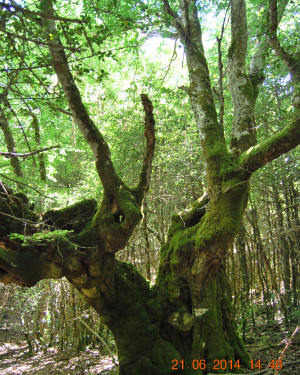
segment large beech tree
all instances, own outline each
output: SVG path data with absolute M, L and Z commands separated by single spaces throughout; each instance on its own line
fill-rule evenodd
M 184 46 L 190 83 L 189 87 L 183 87 L 189 96 L 198 127 L 205 165 L 207 192 L 184 211 L 173 216 L 166 243 L 162 246 L 160 265 L 155 285 L 151 287 L 131 263 L 118 261 L 114 255 L 124 248 L 136 226 L 142 218 L 141 205 L 149 187 L 155 139 L 153 109 L 151 102 L 145 93 L 141 95 L 145 116 L 146 149 L 141 171 L 134 187 L 127 186 L 117 173 L 113 165 L 108 144 L 88 113 L 69 66 L 65 47 L 60 40 L 56 24 L 63 19 L 54 12 L 52 0 L 41 0 L 39 13 L 23 8 L 12 1 L 14 11 L 35 14 L 44 42 L 48 47 L 54 69 L 68 103 L 71 114 L 93 152 L 96 168 L 103 187 L 103 197 L 99 205 L 91 198 L 60 210 L 45 212 L 43 219 L 57 227 L 75 231 L 71 235 L 59 230 L 37 238 L 35 224 L 39 219 L 30 209 L 25 197 L 2 187 L 0 205 L 0 281 L 31 287 L 41 279 L 66 277 L 95 309 L 114 335 L 118 351 L 120 375 L 201 374 L 212 370 L 217 360 L 227 360 L 229 370 L 237 360 L 247 365 L 249 357 L 237 332 L 232 311 L 230 292 L 224 268 L 227 252 L 239 230 L 248 199 L 251 175 L 262 166 L 297 146 L 300 142 L 299 103 L 299 62 L 281 46 L 277 30 L 288 1 L 269 1 L 269 14 L 265 32 L 260 37 L 251 60 L 250 69 L 246 67 L 248 44 L 246 1 L 242 0 L 231 0 L 231 43 L 228 52 L 228 78 L 233 107 L 232 133 L 230 147 L 225 141 L 223 120 L 219 120 L 213 95 L 208 66 L 202 43 L 202 32 L 195 0 L 170 1 L 164 0 L 159 4 L 166 25 Z M 265 61 L 271 49 L 282 59 L 292 78 L 294 114 L 284 128 L 267 139 L 257 143 L 255 132 L 255 105 L 264 76 Z M 205 365 L 195 371 L 191 365 L 194 359 L 205 359 Z M 25 221 L 30 235 L 23 239 Z M 9 236 L 12 232 L 20 235 Z

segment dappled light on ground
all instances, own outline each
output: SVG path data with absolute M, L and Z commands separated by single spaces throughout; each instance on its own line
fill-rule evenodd
M 37 374 L 41 375 L 56 374 L 74 374 L 78 375 L 89 374 L 100 374 L 104 375 L 113 374 L 114 365 L 109 357 L 101 356 L 98 350 L 93 350 L 87 349 L 86 351 L 76 354 L 74 350 L 69 349 L 61 353 L 56 348 L 49 348 L 46 353 L 41 352 L 35 353 L 32 357 L 28 356 L 28 345 L 24 342 L 3 342 L 4 332 L 0 329 L 0 375 L 6 375 L 19 374 L 26 375 Z M 5 332 L 6 339 L 9 339 L 9 335 Z
M 44 375 L 52 374 L 75 375 L 115 375 L 117 368 L 109 357 L 101 355 L 99 349 L 87 349 L 79 354 L 71 349 L 66 350 L 62 353 L 56 348 L 48 348 L 46 353 L 39 351 L 32 356 L 28 356 L 28 344 L 23 339 L 22 334 L 12 329 L 1 329 L 0 330 L 0 375 L 29 375 L 33 374 Z M 283 352 L 282 363 L 283 367 L 276 373 L 279 375 L 298 375 L 300 364 L 300 331 L 291 339 L 290 333 L 284 329 L 283 325 L 277 325 L 271 326 L 266 324 L 262 324 L 254 330 L 250 329 L 247 333 L 247 347 L 253 361 L 253 370 L 243 368 L 242 373 L 254 375 L 267 374 L 275 374 L 275 370 L 268 366 L 271 362 L 279 360 Z M 288 348 L 285 350 L 289 342 Z

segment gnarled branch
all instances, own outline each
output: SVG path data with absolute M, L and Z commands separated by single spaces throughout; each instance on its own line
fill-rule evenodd
M 69 68 L 68 61 L 63 47 L 59 38 L 53 36 L 57 34 L 56 26 L 54 20 L 42 18 L 42 23 L 45 28 L 46 26 L 47 33 L 52 35 L 53 40 L 51 44 L 48 44 L 49 49 L 53 62 L 54 69 L 68 101 L 71 112 L 75 121 L 90 147 L 95 158 L 97 171 L 105 190 L 110 191 L 114 190 L 116 186 L 121 185 L 121 180 L 115 170 L 111 159 L 109 147 L 99 130 L 90 117 L 82 100 L 81 95 L 76 84 Z M 43 13 L 54 17 L 54 12 L 51 0 L 49 0 L 44 2 L 43 3 Z
M 138 190 L 138 201 L 141 202 L 149 188 L 151 179 L 152 163 L 154 154 L 155 144 L 155 122 L 153 112 L 153 107 L 152 103 L 146 94 L 141 94 L 141 98 L 145 115 L 145 130 L 146 146 L 143 164 L 140 175 L 140 179 L 137 190 Z

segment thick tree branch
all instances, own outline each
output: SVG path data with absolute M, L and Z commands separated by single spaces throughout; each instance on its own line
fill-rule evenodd
M 282 60 L 284 62 L 288 69 L 291 74 L 293 81 L 299 82 L 300 80 L 300 65 L 299 60 L 295 58 L 286 51 L 285 50 L 281 45 L 276 35 L 272 34 L 274 35 L 272 35 L 268 37 L 268 41 L 271 46 L 275 52 Z
M 249 76 L 252 84 L 254 96 L 254 100 L 256 100 L 258 96 L 260 86 L 263 82 L 265 78 L 264 74 L 265 60 L 268 53 L 269 46 L 266 40 L 265 34 L 261 39 L 261 40 L 256 43 L 250 64 Z
M 247 28 L 246 9 L 246 5 L 244 0 L 231 0 L 231 36 L 230 57 L 234 59 L 234 63 L 239 64 L 244 69 L 247 50 L 247 43 L 248 37 Z
M 47 223 L 41 223 L 36 215 L 31 211 L 29 202 L 24 194 L 13 194 L 9 191 L 4 191 L 0 195 L 0 282 L 31 286 L 35 285 L 39 280 L 51 278 L 57 279 L 64 276 L 85 295 L 86 299 L 91 303 L 102 304 L 102 298 L 112 300 L 114 296 L 114 254 L 103 251 L 104 244 L 100 243 L 92 228 L 93 226 L 92 217 L 96 213 L 97 203 L 93 200 L 86 200 L 57 211 L 48 211 L 43 218 Z M 37 232 L 42 224 L 44 232 Z M 86 223 L 91 230 L 86 230 Z M 45 228 L 52 229 L 45 233 Z M 53 231 L 54 226 L 59 229 Z M 91 300 L 94 295 L 95 301 Z
M 81 246 L 77 240 L 79 234 L 95 213 L 97 204 L 94 200 L 86 200 L 58 211 L 50 211 L 45 214 L 44 219 L 46 223 L 41 223 L 37 215 L 33 212 L 26 196 L 21 193 L 14 194 L 9 190 L 1 188 L 0 193 L 0 282 L 12 282 L 20 285 L 31 286 L 43 279 L 50 278 L 58 278 L 65 276 L 76 281 L 79 286 L 88 283 L 86 275 L 88 263 L 94 267 L 95 245 L 93 238 L 89 238 L 89 247 Z M 44 232 L 38 232 L 42 224 Z M 53 231 L 54 225 L 60 229 Z M 46 228 L 50 227 L 51 231 L 45 232 Z
M 58 145 L 54 146 L 53 146 L 45 148 L 31 152 L 27 153 L 23 153 L 7 152 L 0 152 L 0 155 L 7 157 L 23 157 L 25 158 L 31 155 L 37 154 L 40 153 L 47 151 L 51 149 L 58 148 L 60 148 L 60 146 Z
M 276 35 L 278 24 L 277 5 L 277 0 L 269 0 L 269 4 L 270 20 L 269 28 L 272 34 L 275 33 Z
M 53 263 L 45 259 L 45 257 L 40 256 L 30 248 L 22 248 L 20 244 L 17 250 L 6 249 L 4 242 L 0 242 L 0 282 L 7 283 L 14 283 L 20 285 L 29 287 L 34 285 L 39 281 L 46 278 L 52 278 L 56 279 L 61 278 L 64 274 L 62 267 L 57 266 Z M 50 260 L 50 255 L 48 251 L 47 252 Z M 53 253 L 53 248 L 51 252 Z
M 300 119 L 298 118 L 293 122 L 277 133 L 273 135 L 268 139 L 263 141 L 257 145 L 252 147 L 239 156 L 239 163 L 240 167 L 244 169 L 250 173 L 254 172 L 269 162 L 277 158 L 283 154 L 291 150 L 300 144 Z
M 203 149 L 203 154 L 206 165 L 209 188 L 213 188 L 219 180 L 222 167 L 227 163 L 230 159 L 224 138 L 224 131 L 219 122 L 213 96 L 208 66 L 205 56 L 202 41 L 202 33 L 197 11 L 197 8 L 194 0 L 185 1 L 181 1 L 180 6 L 180 18 L 171 11 L 167 0 L 163 0 L 165 11 L 177 21 L 174 24 L 180 36 L 181 42 L 184 46 L 186 55 L 189 74 L 190 85 L 187 91 L 189 95 L 192 107 L 196 120 Z
M 91 222 L 91 221 L 97 210 L 97 202 L 93 199 L 87 199 L 82 201 L 66 207 L 62 209 L 58 210 L 50 210 L 46 212 L 43 216 L 43 221 L 46 225 L 56 229 L 66 230 L 73 231 L 75 235 L 80 233 L 84 228 L 87 222 Z M 89 247 L 95 247 L 95 243 L 94 243 L 92 238 L 90 238 L 89 243 Z
M 255 98 L 251 81 L 246 73 L 245 64 L 247 49 L 247 45 L 248 35 L 247 30 L 246 7 L 245 0 L 231 0 L 231 44 L 228 53 L 228 70 L 229 86 L 233 102 L 234 116 L 232 127 L 231 147 L 234 154 L 239 154 L 255 144 L 254 123 L 254 114 Z
M 48 46 L 52 59 L 55 72 L 63 89 L 73 117 L 75 121 L 90 147 L 94 155 L 97 171 L 104 188 L 104 195 L 100 206 L 94 219 L 94 223 L 88 232 L 88 236 L 93 236 L 98 246 L 102 253 L 113 253 L 119 250 L 123 249 L 131 235 L 133 230 L 142 217 L 140 210 L 143 196 L 148 188 L 148 185 L 150 181 L 149 176 L 151 169 L 150 165 L 153 157 L 153 141 L 149 123 L 147 126 L 147 140 L 146 157 L 144 163 L 145 180 L 143 180 L 140 186 L 142 193 L 138 200 L 136 195 L 137 189 L 130 189 L 121 179 L 115 170 L 111 159 L 110 150 L 101 133 L 90 117 L 84 104 L 80 93 L 69 68 L 67 57 L 60 41 L 54 20 L 42 18 L 41 24 L 45 33 L 45 37 L 51 39 L 52 44 Z M 53 16 L 54 12 L 51 0 L 41 2 L 42 12 Z M 150 122 L 150 113 L 148 107 L 148 123 Z
M 138 190 L 138 201 L 141 202 L 149 188 L 151 179 L 152 164 L 155 146 L 155 122 L 153 112 L 153 107 L 152 103 L 146 94 L 141 94 L 141 98 L 145 115 L 145 130 L 146 146 L 143 164 L 140 175 L 140 179 L 137 190 Z
M 0 282 L 10 283 L 11 282 L 21 285 L 28 286 L 33 286 L 40 280 L 49 278 L 58 279 L 64 276 L 70 279 L 77 280 L 78 285 L 82 286 L 88 283 L 86 275 L 86 266 L 91 260 L 94 250 L 84 249 L 73 243 L 67 237 L 67 235 L 59 232 L 50 232 L 43 239 L 43 233 L 40 237 L 28 236 L 23 239 L 10 239 L 6 238 L 0 242 Z

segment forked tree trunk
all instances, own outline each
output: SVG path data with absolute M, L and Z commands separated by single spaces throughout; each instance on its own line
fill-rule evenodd
M 183 298 L 174 305 L 174 301 L 166 301 L 156 288 L 151 290 L 143 278 L 127 263 L 116 262 L 116 304 L 103 303 L 95 300 L 90 302 L 97 311 L 102 319 L 112 331 L 116 342 L 118 353 L 120 375 L 146 375 L 191 374 L 198 375 L 213 372 L 217 373 L 236 372 L 242 364 L 249 365 L 249 357 L 237 331 L 232 311 L 230 289 L 223 268 L 219 268 L 215 277 L 208 280 L 202 288 L 202 297 L 200 303 L 204 307 L 193 312 L 192 300 Z M 182 293 L 186 293 L 187 288 L 185 284 Z
M 106 281 L 106 290 L 81 289 L 75 280 L 69 279 L 83 294 L 100 315 L 103 321 L 112 331 L 116 341 L 120 366 L 120 374 L 124 375 L 155 374 L 159 375 L 176 374 L 203 374 L 207 372 L 223 373 L 227 371 L 234 372 L 243 364 L 249 365 L 249 357 L 237 331 L 231 304 L 231 292 L 224 269 L 225 254 L 239 228 L 248 197 L 248 183 L 237 183 L 232 186 L 216 191 L 210 198 L 206 197 L 195 202 L 190 209 L 173 217 L 173 221 L 169 230 L 168 240 L 162 249 L 162 257 L 156 284 L 152 289 L 145 280 L 130 263 L 116 261 L 113 254 L 107 255 L 106 264 L 110 264 L 109 269 L 114 269 L 112 278 L 114 295 L 106 294 L 110 287 Z

